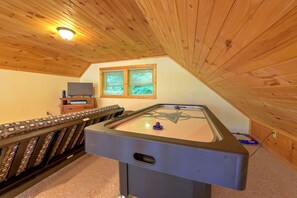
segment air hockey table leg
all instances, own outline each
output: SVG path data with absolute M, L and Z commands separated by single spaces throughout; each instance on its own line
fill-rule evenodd
M 128 198 L 131 192 L 133 196 L 146 197 L 152 197 L 156 198 L 165 197 L 177 198 L 181 197 L 202 198 L 211 198 L 211 186 L 212 185 L 196 181 L 188 180 L 169 175 L 146 169 L 126 164 L 126 163 L 119 162 L 120 188 L 120 194 Z
M 125 163 L 119 162 L 119 172 L 120 188 L 120 195 L 124 197 L 128 197 L 129 193 L 128 192 L 128 165 Z
M 193 192 L 194 196 L 192 197 L 196 197 L 199 198 L 197 197 L 201 198 L 199 197 L 207 198 L 211 198 L 211 184 L 202 183 L 202 182 L 195 181 L 194 184 L 194 194 Z

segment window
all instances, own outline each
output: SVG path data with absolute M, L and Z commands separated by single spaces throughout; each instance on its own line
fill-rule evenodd
M 104 95 L 123 95 L 124 93 L 124 82 L 123 71 L 106 71 L 108 72 L 104 72 L 104 87 L 103 92 L 104 90 Z
M 153 95 L 154 91 L 153 78 L 153 69 L 151 68 L 147 69 L 130 69 L 129 72 L 129 95 Z
M 101 97 L 108 97 L 113 98 L 111 97 L 124 98 L 152 98 L 150 99 L 156 98 L 156 65 L 155 64 L 151 65 L 142 65 L 132 66 L 118 67 L 104 68 L 100 68 L 101 86 Z

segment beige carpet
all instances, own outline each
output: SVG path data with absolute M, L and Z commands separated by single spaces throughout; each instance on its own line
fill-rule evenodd
M 16 198 L 25 198 L 29 197 L 44 198 L 83 198 L 87 197 L 102 198 L 116 198 L 119 194 L 118 165 L 117 161 L 89 155 L 85 155 L 68 166 L 22 193 Z M 212 198 L 297 198 L 297 173 L 264 149 L 260 149 L 250 160 L 249 168 L 247 189 L 244 191 L 236 191 L 217 186 L 213 186 L 212 191 Z M 251 152 L 257 148 L 256 146 L 247 146 L 247 149 Z

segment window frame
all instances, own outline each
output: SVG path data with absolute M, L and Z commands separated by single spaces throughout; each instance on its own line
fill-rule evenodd
M 146 99 L 156 99 L 157 97 L 157 65 L 155 64 L 145 64 L 143 65 L 133 65 L 123 66 L 113 67 L 99 68 L 100 84 L 100 98 L 127 98 Z M 154 90 L 152 95 L 129 95 L 129 70 L 131 70 L 132 69 L 153 69 L 152 82 Z M 104 74 L 107 71 L 123 71 L 124 85 L 124 94 L 122 95 L 105 95 L 104 92 L 105 83 Z

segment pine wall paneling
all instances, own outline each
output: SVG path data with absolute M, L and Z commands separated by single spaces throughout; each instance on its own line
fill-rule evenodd
M 297 138 L 292 136 L 289 136 L 281 131 L 276 130 L 263 125 L 254 121 L 251 121 L 251 125 L 250 134 L 256 139 L 261 142 L 273 131 L 277 132 L 276 133 L 276 137 L 273 137 L 271 134 L 264 143 L 263 146 L 267 149 L 275 154 L 284 161 L 295 169 L 297 170 Z

